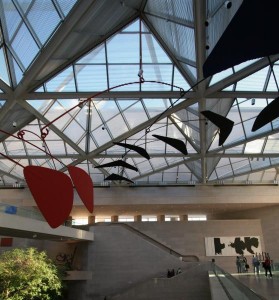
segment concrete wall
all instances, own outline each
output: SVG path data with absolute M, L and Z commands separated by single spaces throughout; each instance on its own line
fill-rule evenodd
M 95 236 L 95 241 L 88 246 L 88 255 L 87 270 L 93 272 L 93 279 L 87 282 L 86 289 L 81 291 L 78 299 L 83 300 L 88 299 L 103 300 L 105 296 L 110 296 L 124 291 L 133 286 L 155 277 L 166 277 L 167 269 L 169 269 L 181 267 L 183 270 L 188 268 L 194 263 L 187 263 L 183 262 L 178 258 L 173 256 L 137 235 L 131 232 L 125 228 L 120 226 L 93 226 L 92 230 Z M 76 300 L 75 296 L 70 296 L 69 300 Z
M 125 291 L 125 292 L 108 299 L 111 300 L 128 300 L 132 299 L 137 300 L 168 300 L 172 299 L 179 300 L 191 299 L 200 300 L 210 300 L 211 296 L 210 289 L 208 273 L 208 268 L 212 264 L 199 264 L 180 274 L 170 278 L 154 278 Z
M 275 262 L 279 262 L 279 250 L 278 252 L 279 246 L 278 236 L 279 230 L 279 206 L 275 204 L 275 206 L 257 209 L 249 210 L 245 210 L 240 212 L 221 214 L 216 215 L 215 218 L 222 219 L 228 219 L 226 218 L 235 219 L 239 219 L 243 218 L 248 219 L 260 219 L 261 223 L 262 230 L 265 248 L 264 252 L 265 251 L 269 253 L 271 257 Z
M 221 203 L 225 204 L 234 203 L 238 203 L 242 204 L 249 203 L 272 203 L 279 204 L 278 191 L 278 186 L 247 186 L 221 186 L 217 187 L 213 186 L 177 187 L 136 187 L 132 188 L 122 187 L 98 188 L 94 188 L 94 199 L 96 207 L 101 206 L 118 205 L 116 206 L 129 205 L 172 204 L 208 204 Z M 20 190 L 1 190 L 1 202 L 8 204 L 19 206 L 37 206 L 28 188 Z M 75 190 L 74 197 L 74 205 L 83 205 Z M 152 204 L 149 200 L 152 199 Z
M 236 272 L 235 265 L 235 257 L 220 257 L 222 256 L 207 257 L 205 250 L 205 237 L 219 237 L 242 236 L 260 236 L 263 252 L 265 249 L 264 238 L 261 225 L 261 221 L 257 218 L 252 220 L 221 220 L 199 221 L 187 222 L 189 221 L 171 222 L 156 222 L 152 223 L 148 222 L 137 222 L 131 223 L 132 226 L 178 252 L 184 255 L 197 255 L 201 261 L 211 261 L 212 258 L 215 258 L 216 263 L 222 268 L 229 272 Z
M 91 227 L 95 237 L 95 241 L 88 244 L 87 253 L 87 270 L 93 272 L 93 278 L 78 288 L 80 292 L 79 299 L 84 300 L 90 299 L 99 300 L 103 300 L 105 296 L 111 296 L 123 292 L 132 287 L 149 281 L 148 286 L 150 285 L 150 279 L 158 277 L 166 276 L 167 269 L 172 268 L 176 269 L 180 267 L 185 270 L 194 264 L 182 262 L 179 258 L 173 256 L 134 233 L 121 226 L 111 225 L 96 225 Z M 264 243 L 260 220 L 220 220 L 218 221 L 194 222 L 138 222 L 132 223 L 134 227 L 176 251 L 184 255 L 197 255 L 203 262 L 209 262 L 213 257 L 205 257 L 205 237 L 232 236 L 260 236 L 262 243 L 262 247 L 264 250 Z M 236 272 L 235 259 L 235 257 L 215 257 L 216 263 L 229 272 Z M 69 294 L 69 299 L 72 300 L 76 299 L 76 286 Z

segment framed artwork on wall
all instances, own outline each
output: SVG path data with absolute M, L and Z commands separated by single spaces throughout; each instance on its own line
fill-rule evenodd
M 13 245 L 13 238 L 11 237 L 4 237 L 0 238 L 0 246 L 3 247 L 12 247 Z
M 205 242 L 206 256 L 234 256 L 243 255 L 247 256 L 257 254 L 262 252 L 261 244 L 259 236 L 237 236 L 235 237 L 205 237 Z

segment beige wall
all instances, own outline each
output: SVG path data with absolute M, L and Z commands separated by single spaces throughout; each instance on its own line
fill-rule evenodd
M 279 192 L 278 186 L 217 186 L 207 186 L 181 187 L 121 187 L 99 188 L 94 188 L 94 195 L 95 205 L 124 205 L 151 204 L 150 201 L 155 204 L 198 204 L 221 203 L 225 204 L 232 203 L 270 203 L 279 204 L 278 190 Z M 1 202 L 5 203 L 9 203 L 17 205 L 36 205 L 28 188 L 24 189 L 19 189 L 1 190 Z M 77 194 L 75 192 L 75 204 L 77 205 L 82 204 Z
M 264 208 L 250 210 L 246 210 L 239 212 L 220 214 L 216 215 L 215 218 L 220 219 L 240 219 L 244 218 L 249 219 L 256 219 L 254 218 L 260 219 L 265 247 L 265 251 L 269 253 L 272 259 L 277 262 L 279 261 L 279 238 L 278 240 L 279 234 L 279 206 L 275 204 L 275 206 Z
M 236 272 L 235 265 L 235 256 L 223 257 L 221 256 L 207 257 L 205 249 L 205 237 L 224 237 L 247 236 L 260 236 L 262 248 L 262 251 L 265 251 L 265 240 L 263 234 L 260 220 L 255 219 L 253 220 L 219 220 L 186 222 L 156 222 L 152 223 L 148 222 L 137 223 L 132 223 L 131 226 L 150 236 L 183 255 L 197 255 L 201 261 L 211 261 L 212 258 L 215 258 L 216 263 L 225 269 L 229 272 Z M 252 259 L 252 254 L 247 256 L 248 262 Z

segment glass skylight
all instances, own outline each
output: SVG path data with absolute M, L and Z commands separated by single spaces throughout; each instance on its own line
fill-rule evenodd
M 251 131 L 258 114 L 278 96 L 279 63 L 275 62 L 272 67 L 262 59 L 250 60 L 216 74 L 208 81 L 195 85 L 202 75 L 200 51 L 207 41 L 202 37 L 197 38 L 195 25 L 197 13 L 194 9 L 193 0 L 177 1 L 148 1 L 143 11 L 144 17 L 141 21 L 130 14 L 127 7 L 115 18 L 89 31 L 85 24 L 95 24 L 96 16 L 79 15 L 81 7 L 75 0 L 36 0 L 32 1 L 18 0 L 3 0 L 0 6 L 1 29 L 0 34 L 0 110 L 8 103 L 7 108 L 13 119 L 6 122 L 4 127 L 15 134 L 22 129 L 26 130 L 25 137 L 30 143 L 11 136 L 2 140 L 0 150 L 3 154 L 11 156 L 16 162 L 1 157 L 0 171 L 4 171 L 0 185 L 12 183 L 15 179 L 24 181 L 22 169 L 17 163 L 24 165 L 32 164 L 65 171 L 65 166 L 71 164 L 80 167 L 89 174 L 96 185 L 116 184 L 105 180 L 112 173 L 119 174 L 139 184 L 202 184 L 220 181 L 233 183 L 244 182 L 269 182 L 278 178 L 274 170 L 279 164 L 276 154 L 279 146 L 279 117 L 255 132 Z M 207 27 L 207 38 L 214 40 L 214 34 L 222 33 L 233 13 L 227 10 L 216 12 L 218 1 L 212 1 L 204 7 L 204 16 L 216 15 L 214 22 L 218 23 L 218 33 Z M 233 129 L 223 145 L 219 146 L 220 130 L 216 125 L 201 114 L 204 109 L 226 117 L 234 122 Z M 176 148 L 158 139 L 152 135 L 167 137 L 183 142 L 189 154 L 184 155 Z M 138 168 L 138 172 L 123 167 L 93 168 L 98 165 L 122 160 Z M 136 151 L 119 146 L 115 142 L 142 147 L 150 156 L 149 160 Z M 45 142 L 55 159 L 49 157 L 39 136 L 44 126 L 50 130 Z M 63 46 L 74 47 L 78 40 L 80 44 L 76 52 Z M 66 25 L 69 20 L 78 25 L 72 29 Z M 17 128 L 11 127 L 15 118 L 21 125 Z M 44 52 L 46 48 L 54 51 L 49 54 Z M 64 42 L 60 49 L 59 40 Z M 13 109 L 13 101 L 17 102 Z

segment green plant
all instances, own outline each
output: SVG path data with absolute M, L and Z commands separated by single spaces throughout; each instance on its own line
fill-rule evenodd
M 14 300 L 49 300 L 58 299 L 62 291 L 62 281 L 58 270 L 54 263 L 47 256 L 45 252 L 40 252 L 34 248 L 29 248 L 25 249 L 15 249 L 7 251 L 0 255 L 0 299 L 7 300 L 5 299 Z

